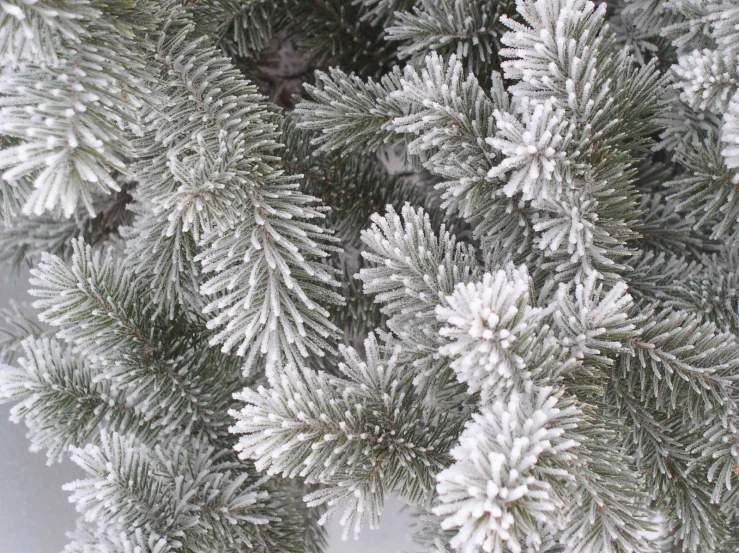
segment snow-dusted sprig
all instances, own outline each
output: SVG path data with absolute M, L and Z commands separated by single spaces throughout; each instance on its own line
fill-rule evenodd
M 447 297 L 447 306 L 438 306 L 436 310 L 437 317 L 448 325 L 440 330 L 440 334 L 454 342 L 442 348 L 441 353 L 453 358 L 452 367 L 462 373 L 479 368 L 491 373 L 497 372 L 499 377 L 513 381 L 516 372 L 525 369 L 525 361 L 514 352 L 519 348 L 510 347 L 519 339 L 519 335 L 529 327 L 541 323 L 542 309 L 531 306 L 531 283 L 524 266 L 508 274 L 502 270 L 494 275 L 485 274 L 479 283 L 458 284 L 453 295 Z M 472 392 L 479 391 L 485 378 L 464 378 L 469 384 Z
M 739 22 L 739 10 L 735 4 L 729 3 L 728 5 L 721 3 L 714 4 L 708 3 L 709 9 L 713 12 L 710 18 L 712 30 L 711 35 L 716 44 L 727 53 L 736 53 L 735 49 L 739 38 L 739 29 L 736 27 Z M 684 9 L 686 8 L 679 4 L 675 7 Z
M 201 273 L 195 259 L 200 250 L 192 234 L 185 231 L 180 224 L 172 224 L 169 219 L 156 214 L 143 203 L 135 203 L 130 210 L 136 215 L 131 225 L 123 228 L 121 233 L 125 241 L 126 262 L 135 276 L 136 285 L 148 289 L 159 313 L 164 313 L 172 319 L 178 314 L 187 314 L 192 310 L 196 310 L 199 316 L 206 303 L 206 299 L 201 296 L 199 288 L 202 283 Z
M 628 139 L 628 148 L 636 148 L 653 129 L 650 115 L 654 113 L 659 96 L 660 76 L 654 63 L 639 67 L 632 63 L 626 52 L 615 48 L 602 29 L 605 15 L 605 5 L 596 6 L 587 0 L 538 0 L 518 3 L 517 10 L 525 23 L 519 23 L 503 17 L 503 22 L 512 30 L 503 36 L 502 43 L 509 47 L 501 51 L 501 55 L 510 59 L 502 64 L 506 78 L 518 80 L 510 89 L 512 96 L 542 102 L 553 99 L 555 107 L 564 109 L 574 131 L 593 142 L 592 148 L 623 148 Z
M 480 403 L 484 404 L 499 400 L 523 388 L 528 379 L 543 382 L 557 377 L 572 367 L 573 363 L 568 363 L 550 330 L 546 311 L 532 305 L 531 296 L 533 285 L 524 267 L 485 275 L 480 282 L 457 285 L 453 294 L 447 297 L 445 303 L 436 308 L 437 318 L 446 325 L 438 333 L 449 341 L 439 349 L 439 353 L 450 358 L 450 365 L 459 380 L 466 383 L 470 393 L 480 392 Z
M 386 27 L 387 39 L 402 42 L 397 54 L 401 58 L 410 58 L 411 63 L 418 64 L 429 52 L 434 51 L 444 56 L 455 54 L 457 58 L 464 61 L 467 68 L 485 80 L 489 76 L 484 74 L 498 64 L 497 54 L 501 47 L 500 40 L 503 30 L 500 20 L 501 15 L 511 15 L 514 11 L 514 2 L 477 2 L 466 0 L 421 0 L 409 11 L 396 13 L 392 26 Z
M 560 522 L 560 530 L 555 536 L 556 542 L 562 544 L 563 550 L 584 553 L 655 553 L 659 550 L 654 535 L 657 526 L 653 523 L 654 509 L 644 488 L 645 481 L 641 473 L 634 469 L 634 459 L 623 449 L 615 445 L 622 430 L 619 422 L 610 418 L 606 411 L 591 417 L 570 433 L 570 438 L 578 441 L 577 460 L 569 471 L 574 476 L 575 486 L 569 490 L 567 507 Z
M 581 192 L 564 189 L 550 206 L 534 202 L 534 207 L 542 212 L 545 221 L 553 210 L 553 221 L 566 219 L 569 211 L 578 215 L 570 228 L 587 230 L 577 249 L 559 242 L 561 248 L 574 257 L 568 262 L 561 258 L 554 266 L 557 272 L 587 274 L 596 269 L 613 279 L 625 271 L 622 260 L 628 255 L 625 245 L 633 236 L 630 226 L 636 212 L 636 198 L 632 187 L 634 158 L 649 141 L 648 135 L 655 130 L 651 120 L 658 107 L 660 76 L 653 63 L 638 69 L 625 53 L 617 50 L 602 29 L 605 9 L 584 0 L 539 0 L 535 2 L 519 2 L 518 10 L 525 23 L 505 21 L 511 30 L 501 39 L 508 47 L 500 53 L 509 60 L 502 63 L 505 77 L 519 81 L 508 89 L 514 100 L 514 106 L 551 105 L 554 110 L 563 110 L 563 121 L 567 121 L 568 147 L 564 153 L 574 178 L 582 178 L 575 185 Z M 515 155 L 524 156 L 524 142 L 518 141 L 520 152 Z M 537 172 L 538 165 L 522 165 Z M 544 135 L 549 139 L 556 138 L 556 133 Z M 525 159 L 513 157 L 516 162 L 523 164 Z M 579 270 L 574 264 L 583 264 Z
M 17 346 L 4 352 L 17 366 L 2 373 L 2 394 L 20 402 L 14 413 L 28 422 L 34 444 L 56 456 L 86 440 L 96 477 L 74 489 L 92 519 L 79 527 L 68 553 L 166 553 L 180 551 L 304 552 L 304 523 L 344 505 L 346 527 L 358 527 L 366 513 L 375 525 L 386 493 L 395 492 L 424 509 L 442 508 L 446 527 L 429 533 L 432 551 L 536 550 L 540 553 L 652 553 L 650 514 L 661 515 L 662 548 L 693 553 L 736 548 L 737 492 L 738 256 L 736 234 L 736 45 L 739 41 L 739 8 L 730 3 L 634 0 L 601 8 L 585 0 L 522 0 L 505 36 L 495 15 L 511 9 L 511 2 L 380 0 L 205 0 L 196 2 L 9 0 L 0 1 L 0 62 L 9 77 L 3 113 L 14 118 L 2 145 L 6 156 L 33 154 L 0 188 L 3 215 L 8 222 L 25 206 L 51 206 L 32 185 L 44 171 L 45 140 L 66 131 L 57 113 L 79 91 L 84 122 L 101 122 L 80 148 L 116 183 L 136 153 L 135 221 L 125 232 L 127 257 L 106 257 L 64 237 L 82 236 L 94 247 L 118 231 L 101 232 L 60 187 L 74 218 L 57 225 L 58 212 L 26 218 L 5 236 L 16 252 L 50 247 L 63 259 L 45 256 L 34 276 L 43 314 L 67 346 L 22 321 L 11 335 L 32 334 L 20 359 Z M 285 32 L 323 70 L 292 118 L 303 128 L 295 135 L 238 72 L 255 70 L 257 52 L 274 32 Z M 382 325 L 363 348 L 343 350 L 344 363 L 336 366 L 332 350 L 339 333 L 332 284 L 341 272 L 360 281 L 390 322 L 366 317 L 363 328 Z M 239 360 L 208 344 L 246 355 L 246 366 L 268 365 L 266 388 L 243 392 L 248 402 L 237 424 L 248 460 L 236 463 L 225 429 L 233 391 L 245 385 Z M 374 216 L 363 236 L 367 266 L 340 265 L 356 251 L 337 252 L 325 221 L 340 220 L 343 242 L 388 202 L 398 210 Z M 421 183 L 407 199 L 425 209 L 399 208 L 407 189 L 378 169 L 378 152 L 391 146 Z M 88 195 L 97 214 L 97 197 L 115 188 L 77 179 L 77 195 Z M 272 478 L 251 487 L 252 461 L 298 483 Z M 544 420 L 563 405 L 578 407 L 569 428 Z M 84 61 L 89 74 L 65 76 L 71 58 Z M 552 460 L 551 443 L 567 439 L 575 444 Z M 333 215 L 312 196 L 341 199 Z M 141 461 L 141 471 L 118 470 L 118 459 Z M 604 23 L 613 12 L 620 27 L 615 38 Z M 476 413 L 454 455 L 449 454 L 472 413 Z M 659 132 L 665 154 L 647 152 Z M 538 392 L 554 397 L 558 406 L 538 405 Z M 508 59 L 501 75 L 493 71 L 499 55 Z M 144 133 L 130 147 L 129 130 Z M 437 213 L 437 185 L 446 215 Z M 342 287 L 354 300 L 359 285 Z M 671 198 L 661 192 L 671 178 Z
M 628 270 L 624 261 L 634 253 L 627 247 L 626 240 L 635 236 L 626 221 L 617 216 L 610 220 L 600 214 L 611 206 L 617 214 L 631 218 L 633 201 L 628 195 L 610 199 L 613 190 L 606 179 L 596 181 L 577 177 L 560 197 L 536 199 L 531 208 L 534 212 L 531 218 L 533 230 L 537 232 L 532 239 L 532 245 L 542 252 L 542 266 L 537 268 L 555 270 L 555 280 L 564 282 L 581 280 L 594 275 L 616 282 L 621 279 L 620 274 Z M 602 194 L 606 197 L 605 206 L 595 199 Z M 611 202 L 616 205 L 606 206 Z
M 0 89 L 0 133 L 21 139 L 19 144 L 3 150 L 0 154 L 0 167 L 3 179 L 10 182 L 30 176 L 34 187 L 23 208 L 26 214 L 40 214 L 60 206 L 66 217 L 71 216 L 80 198 L 92 214 L 93 210 L 90 187 L 105 192 L 121 190 L 113 175 L 126 170 L 124 158 L 133 153 L 125 137 L 126 126 L 134 124 L 137 94 L 122 76 L 126 71 L 136 69 L 137 61 L 124 61 L 121 56 L 110 52 L 107 57 L 112 67 L 101 68 L 98 48 L 83 44 L 68 55 L 59 67 L 42 71 L 38 69 L 4 75 Z M 119 98 L 124 93 L 130 97 L 129 103 L 120 103 Z
M 522 81 L 513 88 L 515 94 L 522 97 L 545 97 L 552 92 L 553 86 L 563 89 L 568 78 L 581 75 L 588 77 L 594 76 L 596 59 L 592 59 L 593 47 L 598 47 L 602 42 L 598 32 L 605 14 L 605 6 L 596 9 L 596 5 L 585 0 L 540 0 L 518 3 L 517 8 L 524 21 L 520 23 L 504 19 L 512 32 L 503 38 L 503 43 L 511 49 L 501 54 L 514 59 L 504 62 L 503 66 L 507 76 Z M 571 54 L 559 57 L 560 49 Z M 569 75 L 572 68 L 578 69 L 574 75 Z
M 457 241 L 443 226 L 435 233 L 429 217 L 423 210 L 406 205 L 399 215 L 390 207 L 384 217 L 377 215 L 372 217 L 373 224 L 361 236 L 367 249 L 361 253 L 368 264 L 357 276 L 363 283 L 364 293 L 374 296 L 374 301 L 382 305 L 381 310 L 388 318 L 387 326 L 400 342 L 409 346 L 401 350 L 400 354 L 403 365 L 413 372 L 418 387 L 426 392 L 429 401 L 450 407 L 466 402 L 466 385 L 458 382 L 446 359 L 439 357 L 438 350 L 445 340 L 438 334 L 442 324 L 437 318 L 435 310 L 440 305 L 444 305 L 458 284 L 477 281 L 480 277 L 480 269 L 473 248 Z
M 568 153 L 570 143 L 572 139 L 572 129 L 568 121 L 564 120 L 564 111 L 556 109 L 550 100 L 533 106 L 525 105 L 521 109 L 521 120 L 508 113 L 495 112 L 496 123 L 498 131 L 494 137 L 488 137 L 485 141 L 502 154 L 502 162 L 488 171 L 488 177 L 504 179 L 505 185 L 502 190 L 509 197 L 518 194 L 526 201 L 560 196 L 562 188 L 572 186 L 573 161 Z
M 253 549 L 266 550 L 276 545 L 271 538 L 268 523 L 275 518 L 266 503 L 267 493 L 258 482 L 247 485 L 248 473 L 235 474 L 231 472 L 239 465 L 224 463 L 212 448 L 196 442 L 190 444 L 176 443 L 163 447 L 151 448 L 121 434 L 102 432 L 99 444 L 74 449 L 72 459 L 88 474 L 87 478 L 65 485 L 78 509 L 91 526 L 91 532 L 116 543 L 142 541 L 153 545 L 153 551 L 172 551 L 184 548 L 195 550 L 230 548 L 237 544 Z
M 73 460 L 91 477 L 68 484 L 64 487 L 72 493 L 71 499 L 89 522 L 95 521 L 96 525 L 103 530 L 122 521 L 130 529 L 140 528 L 146 534 L 153 534 L 156 540 L 166 545 L 186 528 L 194 524 L 192 509 L 177 508 L 175 489 L 162 475 L 149 480 L 155 473 L 155 461 L 145 446 L 135 443 L 133 439 L 117 434 L 102 433 L 100 445 L 88 445 L 73 452 Z M 120 505 L 118 513 L 108 508 L 108 506 Z M 130 501 L 121 501 L 124 495 L 130 497 Z M 176 535 L 168 536 L 170 527 Z
M 151 344 L 146 333 L 140 333 L 131 319 L 142 321 L 147 320 L 149 311 L 144 298 L 134 292 L 130 275 L 125 269 L 122 263 L 114 261 L 110 251 L 105 256 L 99 251 L 93 253 L 92 248 L 81 240 L 74 240 L 72 260 L 68 265 L 58 257 L 47 254 L 32 272 L 31 284 L 35 287 L 31 292 L 37 299 L 34 306 L 40 311 L 40 320 L 61 329 L 59 337 L 84 349 L 86 356 L 95 361 L 120 352 L 124 357 L 153 356 L 158 352 L 157 344 Z
M 99 367 L 94 366 L 56 340 L 47 338 L 28 338 L 22 342 L 23 351 L 16 367 L 7 366 L 0 369 L 0 400 L 17 402 L 11 410 L 11 420 L 17 423 L 23 421 L 28 428 L 32 451 L 45 450 L 49 463 L 62 460 L 70 447 L 82 446 L 89 438 L 96 438 L 98 428 L 104 427 L 117 432 L 134 434 L 143 439 L 153 436 L 153 426 L 143 413 L 136 411 L 123 394 L 113 386 L 109 380 L 97 378 L 101 372 Z
M 341 349 L 345 362 L 339 365 L 340 377 L 333 377 L 307 369 L 285 368 L 273 382 L 271 389 L 244 390 L 236 396 L 247 404 L 240 412 L 232 411 L 238 422 L 230 430 L 241 435 L 236 448 L 241 458 L 254 460 L 257 469 L 292 478 L 298 476 L 330 486 L 305 496 L 308 506 L 327 504 L 329 508 L 322 520 L 343 506 L 345 511 L 342 521 L 347 536 L 352 526 L 358 534 L 366 513 L 370 516 L 370 525 L 374 528 L 382 511 L 385 494 L 394 489 L 411 501 L 422 501 L 433 490 L 433 476 L 447 461 L 446 453 L 453 440 L 449 430 L 458 418 L 434 405 L 424 405 L 422 396 L 413 385 L 413 376 L 398 363 L 398 350 L 383 351 L 372 334 L 364 344 L 367 360 L 363 361 L 351 347 Z
M 358 276 L 363 282 L 365 293 L 376 295 L 375 301 L 384 304 L 383 312 L 390 317 L 387 326 L 401 335 L 409 324 L 416 325 L 425 319 L 435 320 L 435 308 L 448 295 L 452 293 L 457 283 L 477 280 L 479 270 L 472 248 L 456 241 L 443 227 L 438 235 L 432 228 L 429 217 L 421 210 L 405 205 L 399 216 L 390 205 L 385 216 L 376 215 L 372 217 L 372 226 L 363 232 L 362 239 L 368 250 L 363 253 L 363 257 L 375 265 L 361 270 Z
M 565 491 L 572 478 L 567 468 L 575 459 L 577 443 L 567 433 L 577 426 L 580 413 L 574 405 L 564 400 L 551 388 L 535 388 L 530 384 L 526 388 L 512 394 L 506 403 L 497 402 L 473 417 L 460 438 L 460 444 L 451 451 L 456 462 L 437 476 L 438 504 L 433 511 L 443 519 L 442 528 L 459 530 L 449 543 L 461 553 L 471 553 L 481 550 L 492 553 L 514 552 L 519 553 L 530 548 L 538 549 L 542 543 L 542 526 L 549 531 L 557 527 L 560 512 L 566 501 Z
M 87 33 L 86 25 L 99 17 L 100 13 L 88 0 L 45 0 L 41 1 L 25 0 L 6 0 L 0 9 L 0 65 L 16 67 L 21 63 L 31 61 L 53 64 L 58 61 L 58 53 L 62 41 L 80 43 Z
M 232 154 L 231 149 L 238 151 L 238 147 L 227 147 L 223 136 L 227 133 L 221 131 L 216 149 L 212 154 L 207 148 L 212 145 L 206 142 L 201 135 L 197 136 L 196 152 L 179 157 L 168 149 L 168 164 L 172 180 L 176 183 L 176 189 L 169 191 L 162 187 L 156 191 L 157 195 L 152 201 L 156 212 L 166 213 L 170 225 L 167 232 L 173 234 L 173 227 L 180 226 L 183 232 L 190 232 L 197 243 L 201 240 L 202 235 L 214 232 L 224 232 L 239 222 L 241 218 L 240 207 L 248 202 L 248 183 L 239 170 L 244 171 L 244 167 L 239 167 L 240 159 Z
M 694 51 L 678 58 L 678 63 L 671 68 L 677 77 L 674 87 L 680 91 L 681 99 L 696 112 L 709 111 L 721 115 L 726 111 L 729 102 L 739 87 L 739 62 L 732 56 L 725 56 L 723 52 L 705 49 L 701 51 Z
M 86 2 L 21 2 L 10 18 L 19 17 L 22 22 L 45 31 L 44 48 L 53 50 L 55 59 L 28 60 L 12 70 L 6 70 L 0 89 L 0 132 L 20 141 L 0 151 L 0 167 L 3 179 L 11 182 L 26 178 L 33 183 L 33 190 L 25 200 L 23 212 L 38 214 L 58 208 L 68 217 L 74 212 L 80 199 L 92 214 L 91 188 L 107 193 L 120 190 L 114 173 L 127 171 L 126 160 L 132 153 L 128 135 L 137 128 L 137 113 L 143 104 L 154 100 L 147 86 L 149 77 L 142 56 L 144 48 L 131 40 L 130 29 L 126 23 L 93 8 Z M 8 29 L 4 32 L 17 35 L 9 42 L 16 42 L 29 31 Z M 38 49 L 29 43 L 22 48 Z M 12 4 L 4 3 L 3 8 L 10 9 Z M 29 39 L 40 38 L 32 33 Z
M 149 203 L 153 220 L 138 223 L 148 231 L 144 236 L 132 236 L 128 255 L 140 261 L 144 254 L 155 254 L 155 267 L 166 267 L 168 279 L 149 271 L 151 284 L 158 288 L 161 299 L 187 302 L 193 283 L 199 282 L 201 295 L 213 297 L 204 308 L 212 334 L 211 344 L 247 357 L 244 370 L 249 370 L 262 355 L 271 369 L 279 363 L 298 363 L 310 355 L 320 356 L 332 347 L 330 338 L 338 333 L 328 319 L 328 306 L 341 303 L 341 298 L 330 289 L 337 284 L 331 270 L 323 262 L 331 248 L 330 233 L 321 223 L 326 214 L 314 198 L 299 191 L 298 178 L 284 175 L 274 151 L 280 147 L 277 114 L 222 54 L 193 36 L 193 26 L 186 17 L 172 17 L 157 38 L 156 51 L 164 79 L 160 93 L 177 99 L 169 107 L 149 112 L 146 137 L 137 145 L 144 160 L 136 168 L 142 182 L 142 201 Z M 189 257 L 202 264 L 203 278 L 193 273 Z M 172 257 L 177 245 L 186 247 L 184 254 Z
M 715 482 L 711 496 L 713 502 L 719 501 L 725 490 L 733 488 L 737 463 L 736 386 L 738 344 L 735 335 L 719 331 L 712 323 L 702 323 L 695 314 L 664 309 L 653 313 L 649 313 L 640 336 L 627 340 L 628 354 L 621 357 L 618 372 L 636 402 L 646 406 L 638 409 L 659 413 L 659 418 L 677 416 L 684 426 L 679 435 L 685 443 L 679 453 L 686 459 L 684 482 L 668 487 L 667 494 L 675 494 L 674 502 L 682 495 L 699 493 L 694 491 L 680 491 L 680 487 L 706 486 L 706 481 Z M 718 540 L 709 520 L 691 525 L 678 510 L 674 516 L 686 523 L 685 536 L 695 544 L 700 543 L 699 535 L 707 532 Z M 670 450 L 658 442 L 655 447 L 659 457 L 653 463 L 670 466 L 670 459 L 659 460 Z M 700 451 L 710 461 L 708 470 L 699 468 L 702 463 L 690 458 Z M 711 508 L 705 505 L 703 518 L 710 516 Z M 688 478 L 687 473 L 692 471 L 697 474 Z M 698 464 L 699 469 L 688 468 Z
M 246 355 L 246 369 L 260 356 L 264 356 L 270 368 L 282 363 L 300 363 L 310 355 L 322 356 L 324 351 L 333 349 L 331 338 L 339 332 L 330 321 L 328 307 L 341 304 L 343 300 L 332 288 L 337 285 L 332 269 L 321 262 L 328 254 L 329 232 L 311 221 L 324 215 L 312 207 L 315 198 L 300 193 L 294 180 L 276 174 L 264 187 L 254 204 L 253 213 L 229 233 L 205 237 L 210 246 L 197 255 L 205 274 L 214 273 L 201 287 L 201 294 L 217 296 L 206 306 L 205 313 L 216 313 L 208 324 L 209 328 L 218 330 L 211 339 L 211 345 L 221 344 L 222 351 L 227 352 L 235 348 L 237 355 Z
M 731 412 L 734 404 L 733 391 L 739 366 L 739 341 L 729 333 L 722 332 L 711 323 L 702 323 L 695 314 L 664 309 L 649 314 L 646 322 L 642 324 L 640 335 L 625 341 L 629 354 L 621 357 L 622 373 L 629 378 L 637 378 L 643 381 L 638 387 L 643 398 L 653 397 L 658 408 L 670 414 L 678 410 L 688 424 L 700 424 L 707 412 Z
M 145 160 L 138 167 L 138 176 L 143 182 L 143 190 L 156 207 L 179 221 L 188 204 L 201 202 L 201 209 L 223 210 L 224 222 L 201 218 L 197 233 L 208 233 L 212 224 L 220 224 L 222 228 L 235 225 L 240 219 L 236 207 L 248 201 L 249 187 L 258 186 L 260 177 L 270 172 L 270 162 L 276 161 L 277 118 L 273 108 L 269 107 L 253 85 L 247 82 L 226 58 L 200 38 L 192 37 L 193 25 L 186 17 L 172 17 L 157 36 L 156 55 L 163 78 L 157 91 L 170 99 L 167 106 L 149 111 L 146 116 L 146 134 L 137 144 L 138 155 Z
M 626 351 L 623 341 L 639 335 L 637 324 L 641 320 L 632 318 L 633 300 L 624 281 L 617 283 L 609 289 L 604 289 L 603 283 L 598 281 L 596 274 L 592 274 L 583 282 L 579 282 L 573 286 L 561 284 L 557 292 L 557 307 L 553 313 L 556 325 L 563 335 L 563 346 L 570 348 L 572 356 L 600 365 L 612 366 L 615 356 Z
M 134 233 L 128 248 L 131 261 L 137 263 L 154 255 L 158 265 L 171 262 L 167 258 L 173 249 L 172 244 L 159 246 L 159 242 L 175 236 L 174 244 L 189 244 L 189 258 L 195 257 L 197 245 L 206 234 L 222 234 L 232 229 L 243 220 L 245 208 L 250 202 L 250 193 L 271 170 L 269 164 L 277 159 L 273 153 L 278 147 L 275 115 L 258 93 L 233 67 L 230 61 L 192 35 L 192 24 L 184 17 L 170 19 L 156 41 L 157 58 L 163 78 L 156 92 L 169 99 L 166 106 L 151 110 L 144 116 L 146 123 L 144 136 L 134 144 L 140 161 L 133 167 L 139 183 L 139 200 L 145 206 L 137 224 L 142 230 Z M 151 286 L 176 301 L 164 301 L 167 306 L 185 301 L 177 291 L 178 286 L 192 280 L 186 269 L 174 263 L 166 279 L 157 279 L 162 270 L 149 271 L 156 281 Z
M 233 363 L 213 358 L 214 352 L 206 347 L 206 338 L 198 327 L 185 320 L 168 321 L 163 315 L 155 316 L 155 308 L 145 291 L 135 285 L 133 271 L 109 253 L 105 257 L 80 241 L 75 241 L 73 258 L 66 264 L 56 257 L 47 255 L 32 273 L 33 294 L 39 299 L 33 304 L 41 311 L 40 319 L 58 329 L 57 336 L 71 344 L 74 350 L 102 368 L 101 378 L 107 379 L 126 395 L 135 411 L 151 417 L 150 410 L 160 405 L 168 406 L 156 419 L 157 431 L 167 434 L 199 434 L 216 441 L 224 436 L 227 424 L 225 411 L 231 404 L 230 396 L 241 384 Z
M 311 100 L 300 102 L 296 107 L 295 113 L 298 119 L 298 126 L 305 129 L 318 131 L 322 133 L 311 141 L 317 147 L 316 153 L 339 150 L 353 152 L 365 152 L 369 150 L 375 150 L 393 138 L 393 133 L 388 122 L 395 117 L 404 115 L 403 105 L 389 97 L 391 93 L 400 87 L 401 72 L 397 70 L 389 73 L 377 82 L 370 79 L 365 83 L 356 75 L 348 75 L 338 68 L 333 68 L 328 73 L 318 72 L 316 76 L 316 84 L 305 86 Z
M 490 183 L 486 173 L 499 159 L 497 152 L 486 143 L 486 139 L 495 133 L 495 120 L 493 114 L 496 109 L 507 111 L 509 99 L 499 75 L 494 72 L 489 93 L 482 88 L 474 75 L 465 71 L 462 61 L 455 55 L 445 58 L 434 52 L 426 57 L 423 64 L 417 69 L 412 66 L 406 67 L 400 89 L 390 93 L 391 98 L 408 107 L 410 114 L 394 118 L 391 124 L 395 131 L 415 138 L 407 145 L 409 153 L 418 157 L 426 169 L 444 180 L 438 187 L 445 191 L 444 198 L 450 207 L 471 220 L 474 210 L 472 206 L 479 197 L 479 186 Z

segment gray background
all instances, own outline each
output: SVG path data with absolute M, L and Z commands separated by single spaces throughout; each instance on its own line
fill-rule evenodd
M 0 553 L 60 553 L 66 542 L 64 533 L 73 528 L 76 517 L 73 505 L 68 502 L 66 493 L 60 488 L 63 484 L 83 476 L 76 466 L 68 462 L 47 466 L 44 452 L 30 453 L 24 426 L 10 423 L 8 419 L 10 405 L 0 405 L 0 515 Z M 402 509 L 402 504 L 397 500 L 390 498 L 383 515 L 381 528 L 373 531 L 365 528 L 358 541 L 342 541 L 338 515 L 328 523 L 329 539 L 328 553 L 391 553 L 414 550 L 412 543 L 407 536 L 409 517 Z M 0 294 L 0 306 L 5 306 L 10 299 L 21 300 L 28 297 L 25 291 L 28 274 L 15 276 L 3 267 L 0 270 L 0 280 L 2 287 Z

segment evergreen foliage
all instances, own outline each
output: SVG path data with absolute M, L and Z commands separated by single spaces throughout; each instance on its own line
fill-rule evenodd
M 323 523 L 338 511 L 347 536 L 381 524 L 386 497 L 396 494 L 417 512 L 419 550 L 441 553 L 729 553 L 739 546 L 739 9 L 735 0 L 617 0 L 610 5 L 581 0 L 5 0 L 0 3 L 0 260 L 31 269 L 31 303 L 2 311 L 0 400 L 13 403 L 11 420 L 26 424 L 32 451 L 44 451 L 49 463 L 71 458 L 87 475 L 65 487 L 81 516 L 66 551 L 76 553 L 323 552 Z

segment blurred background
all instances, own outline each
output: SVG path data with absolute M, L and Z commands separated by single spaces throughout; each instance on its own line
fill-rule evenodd
M 24 425 L 9 422 L 10 405 L 0 405 L 0 515 L 0 553 L 61 553 L 66 542 L 65 532 L 73 529 L 76 517 L 74 506 L 67 501 L 67 493 L 60 488 L 63 484 L 82 477 L 82 473 L 71 461 L 47 466 L 44 453 L 30 453 Z M 391 498 L 386 506 L 380 530 L 364 529 L 358 541 L 341 539 L 342 527 L 338 524 L 339 515 L 328 523 L 329 545 L 327 553 L 394 553 L 414 550 L 408 535 L 410 517 L 402 508 L 400 501 Z M 28 273 L 14 274 L 4 268 L 0 273 L 0 306 L 5 307 L 10 300 L 21 301 L 28 299 L 27 290 Z

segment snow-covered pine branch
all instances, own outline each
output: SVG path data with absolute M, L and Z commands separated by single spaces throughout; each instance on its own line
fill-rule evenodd
M 110 9 L 102 2 L 32 2 L 12 0 L 3 4 L 1 13 L 0 58 L 3 74 L 0 96 L 0 131 L 6 139 L 0 155 L 0 168 L 7 192 L 18 197 L 25 213 L 38 215 L 58 208 L 68 217 L 74 212 L 80 199 L 88 210 L 93 213 L 92 192 L 96 190 L 109 193 L 120 189 L 114 174 L 128 171 L 126 161 L 132 154 L 130 139 L 138 130 L 138 112 L 144 103 L 155 100 L 147 86 L 148 72 L 144 59 L 147 54 L 147 44 L 134 41 L 135 34 L 148 31 L 144 21 L 151 21 L 151 12 L 144 4 L 119 11 Z

